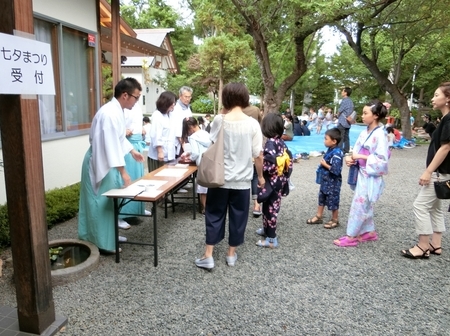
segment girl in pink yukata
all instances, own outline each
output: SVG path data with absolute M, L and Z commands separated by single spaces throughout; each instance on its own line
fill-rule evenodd
M 373 218 L 373 205 L 380 197 L 384 189 L 383 175 L 388 174 L 388 140 L 383 126 L 380 122 L 387 114 L 387 109 L 382 103 L 376 100 L 366 105 L 363 109 L 362 121 L 367 125 L 367 129 L 361 132 L 356 142 L 351 156 L 345 156 L 347 167 L 359 163 L 359 169 L 357 182 L 353 199 L 348 218 L 347 230 L 346 235 L 334 241 L 335 245 L 343 247 L 352 247 L 357 245 L 362 242 L 378 240 L 378 236 L 375 230 L 375 226 Z
M 277 113 L 269 113 L 262 119 L 261 128 L 263 134 L 267 139 L 264 147 L 263 156 L 263 174 L 265 181 L 263 188 L 258 188 L 259 191 L 257 201 L 262 204 L 263 224 L 263 228 L 260 228 L 255 232 L 259 235 L 266 237 L 265 240 L 259 240 L 256 245 L 262 247 L 277 248 L 278 242 L 276 233 L 277 225 L 277 218 L 280 208 L 282 195 L 289 195 L 289 178 L 292 172 L 293 162 L 291 153 L 285 144 L 282 138 L 284 127 L 284 123 L 282 117 Z

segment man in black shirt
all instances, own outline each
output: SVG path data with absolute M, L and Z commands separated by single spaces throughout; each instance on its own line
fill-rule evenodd
M 436 129 L 436 128 L 435 124 L 431 122 L 431 115 L 429 114 L 424 114 L 422 117 L 425 123 L 422 127 L 424 131 L 430 135 L 431 138 L 432 134 Z

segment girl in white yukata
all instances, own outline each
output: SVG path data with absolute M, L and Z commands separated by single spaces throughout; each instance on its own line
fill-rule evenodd
M 185 161 L 190 160 L 195 161 L 197 166 L 199 165 L 201 161 L 202 155 L 212 143 L 210 139 L 210 134 L 204 130 L 200 129 L 198 122 L 195 118 L 191 117 L 187 117 L 183 120 L 182 139 L 184 143 L 189 142 L 189 151 L 185 151 L 180 157 Z M 205 215 L 207 188 L 199 185 L 197 187 L 197 192 L 200 196 L 200 203 L 202 207 L 202 214 Z
M 353 199 L 348 218 L 347 231 L 346 235 L 334 241 L 335 245 L 343 247 L 357 246 L 360 242 L 374 241 L 378 240 L 378 236 L 375 230 L 375 226 L 373 218 L 373 205 L 380 197 L 384 189 L 383 175 L 386 175 L 388 171 L 388 141 L 384 128 L 379 122 L 387 115 L 387 109 L 380 101 L 373 101 L 365 106 L 363 109 L 362 121 L 367 125 L 367 129 L 361 132 L 356 142 L 351 156 L 345 156 L 347 167 L 359 163 L 358 178 Z

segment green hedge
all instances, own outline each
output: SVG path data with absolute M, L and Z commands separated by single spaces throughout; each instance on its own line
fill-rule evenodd
M 70 219 L 76 216 L 78 212 L 79 200 L 80 184 L 79 183 L 63 188 L 50 190 L 45 193 L 46 209 L 46 215 L 47 225 L 49 229 L 55 225 Z M 0 205 L 0 248 L 10 246 L 10 236 L 7 205 Z
M 195 113 L 207 114 L 208 113 L 213 114 L 214 108 L 212 100 L 210 99 L 206 96 L 201 96 L 196 99 L 196 100 L 192 102 L 191 107 L 192 111 Z

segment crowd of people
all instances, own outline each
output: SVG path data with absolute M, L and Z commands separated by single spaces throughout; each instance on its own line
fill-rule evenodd
M 351 184 L 354 194 L 348 217 L 346 234 L 332 242 L 338 247 L 353 247 L 365 242 L 379 240 L 374 221 L 374 205 L 384 190 L 383 176 L 388 173 L 390 150 L 396 138 L 395 129 L 382 123 L 388 112 L 385 104 L 377 100 L 369 101 L 362 110 L 362 122 L 367 126 L 360 134 L 350 153 L 349 130 L 355 119 L 354 105 L 350 97 L 352 90 L 347 87 L 342 90 L 342 99 L 332 128 L 333 114 L 330 108 L 321 105 L 317 113 L 312 108 L 306 120 L 300 120 L 289 113 L 267 113 L 264 117 L 258 108 L 249 104 L 249 92 L 243 83 L 228 83 L 222 90 L 223 109 L 212 121 L 210 115 L 194 118 L 190 105 L 193 89 L 184 85 L 176 95 L 169 91 L 162 92 L 156 101 L 156 109 L 151 118 L 143 117 L 138 105 L 141 89 L 140 83 L 131 78 L 125 78 L 116 85 L 113 99 L 99 110 L 93 120 L 89 139 L 91 144 L 83 162 L 78 230 L 80 239 L 91 241 L 105 252 L 115 252 L 114 229 L 111 225 L 114 217 L 113 204 L 101 194 L 113 188 L 127 187 L 133 181 L 143 176 L 143 149 L 148 146 L 148 170 L 152 171 L 177 159 L 202 165 L 201 156 L 222 133 L 224 146 L 224 183 L 221 187 L 207 188 L 199 185 L 197 190 L 205 220 L 205 247 L 203 255 L 195 260 L 197 267 L 211 270 L 215 263 L 213 255 L 214 247 L 224 239 L 228 216 L 228 248 L 225 259 L 228 266 L 235 266 L 237 259 L 237 247 L 243 243 L 252 200 L 253 216 L 262 216 L 262 227 L 255 232 L 264 238 L 255 242 L 258 247 L 278 248 L 277 223 L 283 197 L 287 196 L 292 188 L 290 177 L 293 167 L 293 157 L 284 141 L 291 141 L 299 130 L 304 135 L 314 129 L 319 133 L 325 128 L 324 145 L 328 148 L 317 168 L 316 181 L 319 185 L 317 210 L 314 216 L 306 220 L 307 225 L 323 224 L 326 229 L 339 227 L 339 209 L 343 164 L 355 171 Z M 441 111 L 443 118 L 436 128 L 431 126 L 430 115 L 424 115 L 424 130 L 431 136 L 426 169 L 418 181 L 422 187 L 413 205 L 419 241 L 414 247 L 401 251 L 401 255 L 410 258 L 428 258 L 430 254 L 442 254 L 442 234 L 445 230 L 441 201 L 437 197 L 431 182 L 450 179 L 450 148 L 449 127 L 450 83 L 443 83 L 438 87 L 432 100 L 433 108 Z M 152 216 L 140 202 L 129 202 L 125 213 Z M 124 217 L 119 219 L 118 226 L 125 230 L 129 226 Z M 323 219 L 325 207 L 332 213 L 328 221 Z

